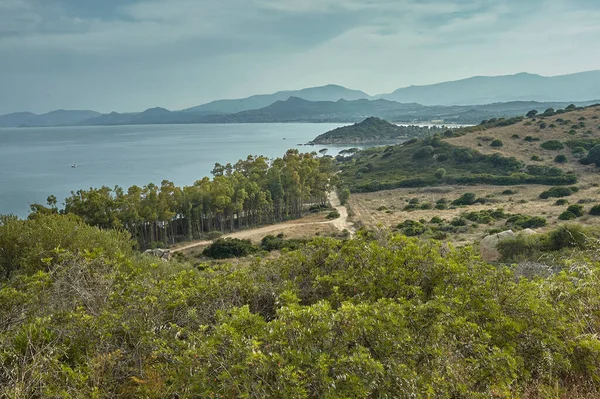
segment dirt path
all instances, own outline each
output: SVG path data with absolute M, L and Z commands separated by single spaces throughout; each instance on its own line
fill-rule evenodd
M 230 238 L 247 239 L 257 235 L 267 235 L 275 231 L 280 231 L 284 229 L 294 228 L 312 225 L 330 224 L 340 231 L 346 230 L 350 232 L 351 238 L 354 234 L 354 229 L 352 223 L 348 222 L 348 213 L 346 207 L 342 206 L 336 192 L 332 191 L 329 196 L 329 200 L 331 204 L 339 213 L 340 217 L 334 220 L 315 222 L 293 223 L 280 223 L 253 229 L 239 231 L 224 235 L 223 238 Z M 211 244 L 212 240 L 203 240 L 190 243 L 183 246 L 171 249 L 171 253 L 179 252 L 201 246 L 207 246 Z
M 348 215 L 347 208 L 341 204 L 337 194 L 334 189 L 329 195 L 329 199 L 331 206 L 335 208 L 341 216 L 339 218 L 335 219 L 331 222 L 337 229 L 341 231 L 345 230 L 349 231 L 351 237 L 354 236 L 354 231 L 353 224 L 348 221 Z

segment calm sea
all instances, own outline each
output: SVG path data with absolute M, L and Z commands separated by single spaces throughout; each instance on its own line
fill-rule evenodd
M 166 178 L 178 185 L 189 185 L 205 176 L 209 175 L 215 163 L 233 163 L 249 155 L 282 156 L 288 148 L 297 148 L 301 151 L 319 151 L 323 146 L 296 146 L 314 139 L 318 135 L 337 127 L 342 124 L 242 124 L 204 125 L 173 125 L 34 128 L 0 129 L 0 214 L 12 213 L 26 218 L 31 203 L 45 203 L 48 195 L 55 194 L 61 203 L 73 191 L 84 188 L 119 185 L 125 188 L 135 184 L 141 186 L 151 182 L 157 184 Z M 346 147 L 327 146 L 331 155 Z

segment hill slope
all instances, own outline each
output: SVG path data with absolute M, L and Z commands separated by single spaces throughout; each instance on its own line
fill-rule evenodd
M 350 126 L 340 127 L 320 135 L 311 142 L 313 144 L 344 144 L 388 142 L 415 137 L 434 134 L 435 131 L 441 132 L 442 129 L 416 126 L 399 126 L 375 117 L 369 117 L 363 121 Z
M 57 110 L 42 115 L 38 115 L 28 112 L 21 112 L 0 116 L 0 127 L 18 127 L 22 126 L 27 127 L 55 126 L 74 125 L 88 119 L 100 116 L 101 114 L 95 111 L 83 110 Z
M 389 94 L 384 94 L 377 97 L 400 102 L 416 102 L 426 105 L 442 105 L 483 104 L 526 100 L 541 101 L 586 101 L 600 98 L 600 70 L 567 75 L 548 77 L 543 77 L 539 75 L 523 73 L 512 75 L 489 77 L 480 76 L 454 81 L 422 86 L 412 86 L 399 89 Z
M 231 113 L 236 113 L 244 111 L 267 107 L 277 101 L 284 101 L 291 97 L 296 97 L 310 101 L 336 101 L 340 99 L 350 100 L 367 99 L 372 97 L 362 91 L 349 89 L 336 85 L 328 85 L 291 91 L 280 91 L 273 94 L 257 95 L 241 99 L 219 100 L 183 110 L 189 112 Z

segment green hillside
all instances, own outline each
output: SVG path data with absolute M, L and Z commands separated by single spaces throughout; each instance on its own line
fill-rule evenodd
M 444 129 L 436 127 L 404 126 L 399 126 L 376 117 L 369 117 L 363 121 L 350 126 L 340 127 L 320 135 L 311 142 L 317 144 L 340 144 L 379 143 L 396 141 L 409 138 L 430 136 L 436 133 L 441 133 Z
M 353 192 L 362 192 L 403 187 L 418 187 L 443 184 L 485 184 L 512 185 L 525 183 L 558 185 L 575 183 L 577 179 L 575 175 L 564 173 L 561 169 L 554 167 L 528 167 L 514 157 L 505 157 L 497 153 L 486 155 L 472 149 L 454 146 L 444 141 L 438 135 L 423 139 L 414 139 L 401 145 L 365 149 L 349 157 L 338 157 L 342 170 L 341 179 Z

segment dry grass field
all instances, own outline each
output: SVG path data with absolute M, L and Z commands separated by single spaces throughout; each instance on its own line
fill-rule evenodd
M 550 140 L 557 140 L 562 142 L 575 139 L 600 139 L 600 107 L 594 107 L 553 116 L 537 118 L 536 122 L 526 125 L 528 120 L 512 125 L 469 134 L 461 137 L 451 138 L 446 141 L 454 145 L 473 148 L 482 153 L 487 154 L 500 153 L 505 156 L 513 156 L 524 163 L 529 164 L 552 166 L 558 166 L 567 172 L 571 171 L 576 173 L 580 178 L 581 183 L 600 183 L 600 176 L 594 165 L 588 166 L 581 165 L 573 155 L 571 150 L 567 147 L 559 151 L 545 150 L 539 146 L 544 142 Z M 559 165 L 553 161 L 558 154 L 563 154 L 569 159 L 567 163 Z M 504 146 L 500 148 L 495 148 L 490 145 L 492 139 L 499 139 L 503 142 Z M 528 142 L 523 139 L 528 136 L 541 139 L 540 141 Z M 537 123 L 541 121 L 547 124 L 546 128 L 541 129 Z M 542 160 L 537 162 L 530 159 L 535 155 L 539 156 Z M 577 125 L 582 122 L 586 126 L 572 129 L 572 125 Z M 563 125 L 557 119 L 567 120 L 571 122 Z M 568 133 L 572 130 L 576 132 L 572 135 Z M 517 134 L 519 138 L 512 137 Z
M 540 199 L 539 194 L 551 187 L 542 185 L 498 186 L 482 185 L 480 186 L 448 186 L 417 188 L 405 188 L 367 193 L 352 194 L 349 204 L 351 210 L 352 220 L 369 228 L 393 228 L 405 220 L 422 220 L 429 221 L 434 215 L 449 221 L 465 212 L 502 208 L 507 213 L 534 216 L 541 216 L 547 219 L 548 225 L 539 231 L 551 229 L 566 222 L 557 218 L 566 209 L 567 205 L 558 206 L 554 205 L 558 198 Z M 586 166 L 582 165 L 567 146 L 559 151 L 544 150 L 539 145 L 549 140 L 557 140 L 563 142 L 574 139 L 600 139 L 600 107 L 574 111 L 550 117 L 536 118 L 536 121 L 526 120 L 517 124 L 469 134 L 447 140 L 451 144 L 475 149 L 484 154 L 500 153 L 505 156 L 513 156 L 527 165 L 557 166 L 567 172 L 574 172 L 578 177 L 580 191 L 565 199 L 571 204 L 581 203 L 585 208 L 585 215 L 571 222 L 587 225 L 600 225 L 600 217 L 588 215 L 589 210 L 592 206 L 600 203 L 600 172 L 595 165 Z M 451 202 L 467 192 L 475 193 L 478 198 L 486 198 L 490 203 L 459 207 L 452 207 L 446 210 L 430 209 L 426 210 L 402 211 L 411 199 L 418 199 L 420 204 L 429 203 L 434 206 L 438 200 L 445 198 Z M 480 225 L 464 233 L 449 237 L 454 242 L 470 242 L 475 241 L 486 235 L 490 229 L 505 227 L 505 221 L 499 221 L 491 225 Z M 554 158 L 560 154 L 564 154 L 568 161 L 563 164 L 554 163 Z M 490 144 L 493 139 L 500 139 L 504 145 L 500 148 L 494 148 Z M 528 142 L 523 139 L 527 136 L 539 138 L 539 141 Z M 506 190 L 512 190 L 516 193 L 508 195 L 501 194 Z M 538 124 L 542 120 L 547 126 L 541 130 Z M 536 154 L 542 161 L 534 161 L 530 158 Z M 586 126 L 573 129 L 573 125 L 582 123 Z M 559 117 L 570 122 L 562 125 Z

